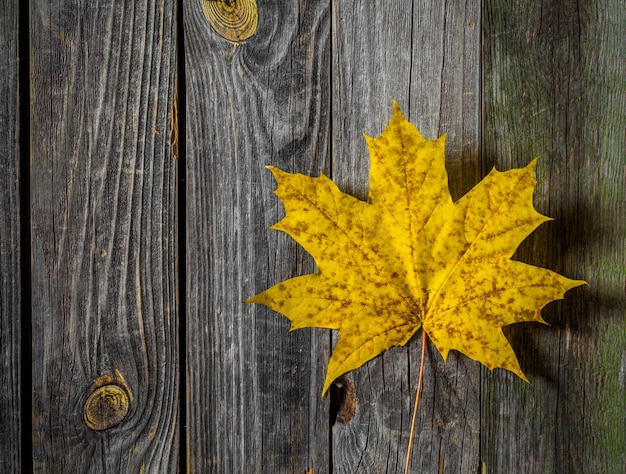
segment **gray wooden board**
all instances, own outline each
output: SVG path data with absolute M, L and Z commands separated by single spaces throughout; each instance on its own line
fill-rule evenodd
M 177 163 L 169 139 L 176 79 L 175 2 L 62 2 L 52 5 L 31 1 L 31 172 L 33 364 L 33 458 L 36 471 L 175 471 L 178 467 L 179 408 L 187 410 L 187 470 L 195 472 L 398 472 L 403 469 L 419 366 L 420 339 L 391 350 L 348 375 L 356 387 L 356 417 L 332 427 L 328 400 L 319 396 L 332 343 L 328 330 L 288 331 L 288 320 L 259 306 L 242 304 L 244 299 L 286 278 L 314 271 L 312 259 L 286 235 L 266 229 L 284 214 L 265 164 L 314 176 L 323 170 L 344 190 L 362 199 L 367 198 L 369 159 L 361 132 L 378 136 L 390 118 L 393 97 L 428 139 L 447 132 L 447 167 L 454 199 L 469 190 L 494 164 L 501 170 L 522 166 L 538 155 L 536 208 L 557 220 L 542 225 L 522 246 L 514 258 L 590 281 L 542 311 L 550 326 L 524 324 L 505 329 L 531 385 L 502 370 L 491 372 L 453 352 L 445 363 L 429 343 L 411 472 L 622 472 L 626 464 L 626 330 L 624 282 L 626 278 L 625 97 L 625 4 L 604 0 L 589 4 L 553 1 L 503 5 L 481 2 L 295 2 L 284 0 L 261 3 L 258 34 L 235 49 L 210 29 L 197 0 L 185 1 L 185 32 L 186 102 L 186 190 L 177 190 Z M 20 470 L 20 427 L 32 414 L 20 414 L 20 289 L 18 55 L 16 3 L 4 2 L 0 19 L 0 248 L 0 417 L 0 471 Z M 97 383 L 108 381 L 126 387 L 133 397 L 124 421 L 104 431 L 89 430 L 83 419 L 85 401 Z M 178 400 L 177 228 L 186 225 L 187 400 Z M 177 222 L 177 191 L 186 191 L 187 222 Z
M 276 184 L 264 166 L 272 164 L 288 171 L 316 175 L 329 167 L 330 102 L 330 27 L 328 2 L 259 1 L 259 25 L 256 35 L 236 48 L 216 34 L 204 17 L 199 0 L 188 0 L 184 9 L 187 146 L 187 325 L 188 357 L 187 376 L 188 468 L 192 472 L 323 472 L 329 467 L 328 401 L 321 396 L 325 365 L 329 357 L 330 336 L 328 331 L 306 329 L 289 334 L 289 320 L 260 306 L 243 304 L 243 300 L 286 278 L 313 271 L 312 259 L 284 234 L 267 229 L 283 216 L 282 206 L 272 192 Z
M 177 209 L 176 162 L 170 144 L 170 118 L 175 86 L 175 2 L 78 2 L 63 0 L 53 3 L 32 1 L 30 5 L 31 50 L 32 210 L 33 420 L 33 454 L 35 470 L 43 472 L 174 472 L 178 466 L 178 320 L 176 296 Z M 103 431 L 93 431 L 84 423 L 84 405 L 95 385 L 108 381 L 127 388 L 132 397 L 127 417 L 120 423 Z
M 20 149 L 19 145 L 18 62 L 18 2 L 3 0 L 0 4 L 0 93 L 0 472 L 19 472 L 21 468 L 21 439 L 20 364 L 21 315 L 20 258 L 21 243 L 20 238 L 19 189 Z
M 367 197 L 369 160 L 362 132 L 374 137 L 380 134 L 391 117 L 392 98 L 396 99 L 407 117 L 429 140 L 447 132 L 447 166 L 452 194 L 455 199 L 470 189 L 481 177 L 480 145 L 480 2 L 375 2 L 338 1 L 333 3 L 333 161 L 332 176 L 341 189 L 363 199 Z M 333 430 L 334 473 L 363 473 L 403 472 L 410 431 L 411 413 L 417 384 L 421 343 L 416 339 L 403 348 L 394 348 L 350 374 L 356 387 L 357 406 L 355 419 L 346 424 L 335 424 Z M 433 346 L 429 344 L 410 472 L 476 472 L 479 465 L 479 397 L 480 369 L 477 363 L 451 352 L 445 365 Z
M 524 166 L 532 157 L 539 156 L 535 202 L 539 211 L 556 219 L 542 226 L 525 242 L 515 258 L 553 269 L 570 277 L 588 280 L 589 286 L 570 291 L 563 302 L 551 303 L 542 313 L 551 326 L 533 324 L 513 326 L 508 333 L 531 384 L 520 384 L 514 375 L 483 374 L 482 453 L 487 472 L 623 472 L 626 466 L 626 400 L 625 367 L 626 328 L 624 283 L 626 279 L 626 195 L 624 169 L 626 150 L 624 132 L 626 125 L 626 57 L 625 2 L 600 1 L 591 3 L 557 2 L 487 3 L 484 15 L 484 113 L 483 146 L 486 162 L 505 168 Z

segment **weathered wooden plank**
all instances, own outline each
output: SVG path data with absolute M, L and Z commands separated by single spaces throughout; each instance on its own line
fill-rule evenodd
M 282 206 L 272 192 L 276 184 L 264 165 L 271 164 L 290 171 L 316 175 L 328 165 L 330 94 L 330 26 L 328 2 L 260 1 L 258 31 L 248 42 L 235 47 L 216 34 L 204 17 L 199 0 L 186 2 L 184 15 L 186 80 L 187 166 L 187 227 L 188 407 L 189 471 L 194 472 L 326 472 L 329 465 L 328 402 L 320 397 L 330 342 L 328 331 L 301 330 L 290 334 L 288 320 L 258 305 L 244 305 L 241 301 L 288 277 L 312 271 L 312 260 L 285 235 L 267 229 L 283 215 Z
M 551 326 L 519 325 L 508 332 L 532 385 L 527 385 L 505 373 L 483 374 L 482 456 L 488 472 L 622 472 L 626 465 L 626 401 L 625 366 L 626 328 L 625 311 L 626 213 L 624 163 L 625 155 L 626 97 L 624 85 L 626 40 L 624 3 L 607 1 L 587 2 L 486 2 L 484 44 L 484 152 L 487 160 L 503 168 L 525 165 L 533 156 L 540 156 L 537 174 L 536 208 L 557 220 L 543 225 L 518 252 L 518 259 L 553 269 L 573 278 L 585 278 L 591 286 L 570 291 L 564 302 L 550 304 L 542 313 Z
M 367 196 L 369 159 L 361 130 L 372 136 L 380 134 L 391 116 L 392 98 L 396 98 L 407 116 L 428 139 L 447 132 L 447 163 L 453 196 L 458 197 L 472 187 L 481 177 L 480 148 L 480 77 L 479 64 L 480 42 L 480 2 L 378 2 L 337 1 L 333 7 L 333 177 L 341 189 L 363 198 Z M 403 472 L 410 431 L 411 413 L 417 383 L 421 342 L 412 340 L 405 348 L 392 349 L 349 375 L 356 387 L 357 402 L 356 417 L 346 424 L 335 424 L 333 430 L 334 473 L 374 472 Z M 451 353 L 446 365 L 431 345 L 428 350 L 424 385 L 416 429 L 410 472 L 475 472 L 479 464 L 479 368 L 477 363 Z
M 175 84 L 175 2 L 60 1 L 31 3 L 32 255 L 33 371 L 33 453 L 35 470 L 43 472 L 105 472 L 176 471 L 178 463 L 178 318 L 176 298 L 177 204 L 176 161 L 169 142 L 170 120 Z
M 19 182 L 20 176 L 19 115 L 18 90 L 19 70 L 18 57 L 18 4 L 13 1 L 1 1 L 0 6 L 0 95 L 0 472 L 21 472 L 21 425 L 22 421 L 20 393 L 21 375 L 20 371 L 21 309 L 21 281 L 20 254 L 21 248 Z

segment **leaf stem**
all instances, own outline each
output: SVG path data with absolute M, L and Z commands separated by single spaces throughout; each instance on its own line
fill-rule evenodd
M 405 474 L 409 473 L 410 460 L 415 430 L 415 426 L 420 397 L 422 386 L 424 368 L 426 349 L 427 342 L 426 333 L 422 327 L 422 344 L 421 359 L 418 382 L 412 419 L 410 431 L 410 436 L 408 446 L 405 468 Z

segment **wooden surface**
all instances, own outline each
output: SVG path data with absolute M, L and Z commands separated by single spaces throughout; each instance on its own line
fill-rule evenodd
M 626 231 L 625 162 L 626 90 L 625 86 L 626 16 L 623 2 L 602 1 L 591 4 L 557 1 L 514 8 L 495 2 L 484 10 L 483 151 L 485 162 L 503 168 L 522 166 L 538 155 L 536 207 L 556 220 L 543 225 L 517 253 L 521 260 L 548 267 L 571 277 L 585 279 L 590 285 L 570 292 L 563 301 L 549 305 L 542 313 L 551 326 L 519 325 L 508 332 L 532 385 L 524 385 L 508 374 L 483 374 L 481 450 L 488 472 L 507 472 L 515 466 L 522 472 L 623 472 L 626 467 Z
M 430 343 L 410 472 L 478 473 L 623 472 L 626 467 L 626 90 L 626 3 L 607 0 L 587 2 L 390 1 L 386 2 L 269 0 L 260 3 L 257 34 L 235 47 L 218 34 L 204 18 L 200 0 L 148 2 L 30 2 L 30 15 L 18 17 L 17 2 L 0 3 L 0 386 L 0 471 L 12 472 L 31 465 L 39 472 L 394 473 L 403 471 L 421 350 L 420 338 L 393 349 L 347 375 L 357 399 L 353 418 L 346 420 L 337 397 L 319 396 L 334 337 L 328 330 L 309 329 L 290 332 L 286 318 L 242 301 L 278 281 L 315 270 L 312 259 L 286 235 L 267 229 L 284 215 L 267 165 L 315 176 L 324 171 L 345 191 L 366 198 L 369 162 L 362 131 L 376 137 L 390 118 L 393 97 L 428 139 L 447 132 L 446 162 L 454 199 L 468 191 L 494 166 L 501 170 L 523 166 L 538 155 L 536 208 L 556 219 L 541 226 L 521 247 L 515 258 L 590 282 L 542 311 L 550 325 L 522 324 L 505 329 L 531 385 L 500 369 L 492 372 L 453 352 L 445 365 Z M 31 48 L 19 89 L 31 91 L 29 134 L 20 128 L 17 53 Z M 27 391 L 30 374 L 19 360 L 32 362 L 32 414 L 20 409 L 20 390 Z M 30 288 L 21 288 L 20 260 L 30 256 Z M 32 340 L 20 348 L 20 329 L 31 326 Z M 32 443 L 20 441 L 20 426 L 32 426 Z M 30 186 L 18 186 L 20 169 L 30 172 Z M 30 142 L 30 156 L 19 147 Z
M 0 84 L 0 472 L 19 472 L 21 467 L 21 425 L 22 421 L 20 392 L 21 380 L 21 318 L 21 279 L 20 254 L 21 250 L 19 177 L 20 168 L 19 125 L 19 105 L 18 101 L 19 87 L 18 11 L 17 3 L 3 0 L 0 4 Z
M 396 99 L 409 120 L 416 124 L 425 137 L 433 139 L 447 131 L 447 161 L 453 196 L 458 197 L 481 178 L 479 148 L 480 60 L 480 2 L 401 2 L 370 4 L 353 1 L 334 2 L 333 14 L 333 177 L 341 189 L 362 198 L 367 197 L 369 158 L 362 132 L 378 137 L 391 117 L 392 98 Z M 336 423 L 332 435 L 335 473 L 403 472 L 405 463 L 421 352 L 420 336 L 405 347 L 392 349 L 348 376 L 354 380 L 358 402 L 355 419 L 344 425 Z M 416 430 L 411 467 L 412 472 L 476 472 L 479 466 L 480 416 L 479 393 L 480 367 L 466 358 L 451 354 L 446 365 L 432 346 L 428 348 L 423 393 Z
M 271 191 L 276 186 L 265 164 L 316 175 L 329 168 L 330 100 L 330 14 L 328 2 L 265 1 L 261 7 L 257 35 L 235 48 L 215 33 L 204 18 L 199 1 L 188 0 L 184 12 L 187 127 L 187 232 L 188 462 L 190 472 L 314 472 L 327 472 L 329 464 L 328 400 L 320 398 L 324 366 L 329 357 L 330 335 L 323 331 L 300 331 L 288 334 L 289 321 L 259 307 L 243 304 L 243 300 L 284 278 L 313 270 L 311 259 L 285 235 L 267 228 L 281 217 L 282 207 Z
M 33 457 L 36 472 L 175 472 L 178 466 L 179 412 L 178 361 L 178 315 L 176 303 L 177 200 L 176 163 L 169 141 L 170 120 L 176 77 L 175 2 L 61 2 L 31 2 L 31 125 L 33 380 Z M 103 385 L 118 387 L 106 393 L 90 417 L 99 417 L 103 430 L 94 431 L 85 424 L 85 405 L 89 396 Z M 120 412 L 106 408 L 120 392 L 126 392 L 129 404 L 125 418 L 115 425 L 115 417 Z

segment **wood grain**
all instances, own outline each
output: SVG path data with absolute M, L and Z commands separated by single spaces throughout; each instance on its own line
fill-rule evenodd
M 21 279 L 20 256 L 21 248 L 19 183 L 20 177 L 19 115 L 18 8 L 17 2 L 4 1 L 0 2 L 0 96 L 0 472 L 21 472 L 21 429 L 22 419 L 20 393 L 21 380 Z
M 523 323 L 505 329 L 531 385 L 500 369 L 492 372 L 453 352 L 445 365 L 430 343 L 410 472 L 623 472 L 626 467 L 626 179 L 626 57 L 626 9 L 621 1 L 468 2 L 390 2 L 268 0 L 260 3 L 257 34 L 234 47 L 213 30 L 203 15 L 201 0 L 184 1 L 184 76 L 177 73 L 176 12 L 183 2 L 30 2 L 30 78 L 20 81 L 17 2 L 0 1 L 0 306 L 0 472 L 27 470 L 32 449 L 34 469 L 40 472 L 272 472 L 396 473 L 404 467 L 421 350 L 419 337 L 347 374 L 356 394 L 338 415 L 320 395 L 333 340 L 329 330 L 289 330 L 288 320 L 260 306 L 242 304 L 243 300 L 281 280 L 313 271 L 313 260 L 287 236 L 267 229 L 284 214 L 265 164 L 313 176 L 326 172 L 343 190 L 363 199 L 367 198 L 369 161 L 362 133 L 378 136 L 390 118 L 393 98 L 428 139 L 448 133 L 446 164 L 454 199 L 468 191 L 492 168 L 521 167 L 538 155 L 536 208 L 556 220 L 544 224 L 523 244 L 514 258 L 590 282 L 543 309 L 550 326 Z M 21 286 L 25 237 L 20 231 L 20 204 L 31 200 L 31 309 Z M 178 266 L 184 264 L 185 353 L 186 400 L 180 400 Z M 24 413 L 22 365 L 32 355 L 33 413 Z M 20 145 L 31 140 L 31 185 L 20 182 Z M 20 128 L 19 91 L 30 90 L 30 134 Z M 24 315 L 32 312 L 32 350 L 20 346 Z M 174 97 L 178 85 L 185 130 L 177 139 Z M 178 154 L 170 141 L 179 139 L 187 189 L 178 189 Z M 21 428 L 32 419 L 33 446 L 22 445 Z M 179 436 L 186 437 L 186 458 L 180 459 Z M 178 205 L 185 205 L 185 222 L 178 222 Z M 186 252 L 177 256 L 182 235 Z M 181 409 L 188 426 L 179 428 Z
M 177 171 L 169 140 L 170 115 L 175 87 L 175 2 L 76 2 L 65 0 L 53 3 L 31 1 L 32 183 L 33 441 L 34 469 L 41 472 L 176 472 L 178 465 L 178 330 L 176 262 L 177 240 Z M 88 398 L 103 387 L 128 399 L 128 413 L 117 425 L 119 410 L 108 397 Z M 89 419 L 103 430 L 93 431 L 84 420 Z M 86 400 L 95 411 L 84 414 Z
M 626 386 L 624 382 L 626 352 L 625 286 L 626 212 L 624 167 L 626 115 L 624 50 L 626 45 L 624 4 L 606 1 L 581 3 L 553 1 L 507 4 L 487 2 L 484 24 L 484 123 L 483 148 L 486 160 L 502 168 L 522 166 L 535 156 L 541 156 L 537 171 L 536 208 L 556 220 L 543 225 L 519 250 L 517 259 L 556 270 L 570 277 L 586 279 L 590 287 L 573 289 L 562 302 L 550 304 L 542 313 L 551 326 L 520 325 L 507 331 L 531 384 L 525 385 L 509 374 L 483 373 L 482 455 L 488 472 L 622 472 L 626 466 Z
M 481 179 L 480 144 L 480 2 L 382 2 L 375 4 L 352 1 L 338 1 L 333 4 L 333 178 L 341 189 L 361 198 L 367 197 L 369 160 L 361 131 L 373 136 L 380 134 L 390 118 L 392 98 L 396 98 L 406 115 L 430 140 L 447 131 L 447 163 L 453 196 L 457 198 Z M 346 425 L 335 424 L 333 431 L 333 473 L 370 473 L 403 472 L 410 431 L 411 412 L 418 378 L 420 343 L 418 338 L 405 347 L 392 349 L 348 375 L 354 380 L 357 393 L 356 417 Z M 479 465 L 479 368 L 477 363 L 451 353 L 446 365 L 431 344 L 428 349 L 424 384 L 413 449 L 411 472 L 476 472 Z
M 328 330 L 302 330 L 288 334 L 288 320 L 260 306 L 242 304 L 243 300 L 288 277 L 313 271 L 312 260 L 285 235 L 267 229 L 283 215 L 282 207 L 272 192 L 276 185 L 264 165 L 272 164 L 288 171 L 317 175 L 329 166 L 330 78 L 330 27 L 328 2 L 275 1 L 259 3 L 259 30 L 249 41 L 236 47 L 222 39 L 205 20 L 199 0 L 187 1 L 184 12 L 187 126 L 187 240 L 188 436 L 189 444 L 188 467 L 190 472 L 326 472 L 329 467 L 328 402 L 320 397 L 330 341 Z

